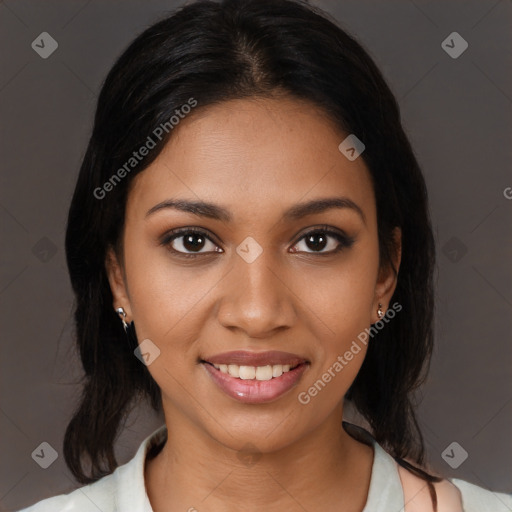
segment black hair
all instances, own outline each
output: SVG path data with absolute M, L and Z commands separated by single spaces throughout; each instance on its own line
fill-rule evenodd
M 137 400 L 146 399 L 156 411 L 162 410 L 160 391 L 146 367 L 133 356 L 135 339 L 129 343 L 115 310 L 104 263 L 108 247 L 119 248 L 129 187 L 134 177 L 154 161 L 173 132 L 169 120 L 184 105 L 197 101 L 197 110 L 231 99 L 285 95 L 317 106 L 343 133 L 356 135 L 366 146 L 361 156 L 370 171 L 377 208 L 380 265 L 392 265 L 392 256 L 396 248 L 393 227 L 402 229 L 402 257 L 393 299 L 403 310 L 371 339 L 364 362 L 346 396 L 366 419 L 377 442 L 400 461 L 406 457 L 420 465 L 424 463 L 424 443 L 414 410 L 414 390 L 424 381 L 430 362 L 433 340 L 433 279 L 435 253 L 425 180 L 401 123 L 399 106 L 385 79 L 363 46 L 327 14 L 305 2 L 290 0 L 228 0 L 191 2 L 143 31 L 129 46 L 110 69 L 99 95 L 93 129 L 81 168 L 69 212 L 66 237 L 67 263 L 76 300 L 75 319 L 77 342 L 85 374 L 81 400 L 67 428 L 63 455 L 77 481 L 89 484 L 117 468 L 113 445 L 128 410 Z M 148 142 L 150 136 L 155 144 L 147 156 L 135 165 L 125 167 L 135 151 Z M 161 138 L 155 136 L 156 127 L 168 127 Z

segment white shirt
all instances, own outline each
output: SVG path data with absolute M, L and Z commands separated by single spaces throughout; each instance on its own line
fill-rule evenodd
M 144 476 L 144 469 L 147 452 L 151 447 L 164 441 L 167 435 L 166 425 L 163 425 L 144 440 L 131 460 L 118 468 L 112 473 L 91 484 L 81 487 L 69 493 L 45 499 L 18 512 L 153 512 L 145 487 Z M 374 457 L 368 496 L 363 512 L 402 512 L 404 507 L 404 498 L 397 463 L 377 442 L 373 441 Z M 512 512 L 512 495 L 501 493 L 495 493 L 460 479 L 449 479 L 461 492 L 465 512 Z

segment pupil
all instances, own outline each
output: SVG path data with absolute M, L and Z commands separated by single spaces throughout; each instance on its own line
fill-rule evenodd
M 307 239 L 306 243 L 307 243 L 309 248 L 315 250 L 321 250 L 326 247 L 327 238 L 321 233 L 314 233 L 316 234 L 311 234 Z M 320 240 L 319 242 L 317 241 Z
M 201 236 L 203 235 L 197 234 L 190 234 L 186 236 L 185 235 L 183 244 L 187 250 L 201 249 L 204 244 L 204 237 Z

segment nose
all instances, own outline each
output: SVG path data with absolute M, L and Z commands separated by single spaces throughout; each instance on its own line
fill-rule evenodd
M 266 338 L 293 326 L 297 318 L 296 308 L 294 303 L 297 298 L 287 281 L 285 269 L 270 257 L 270 251 L 264 251 L 257 259 L 249 263 L 234 254 L 234 267 L 222 282 L 223 287 L 217 311 L 218 319 L 222 326 L 234 331 L 243 331 L 249 338 Z

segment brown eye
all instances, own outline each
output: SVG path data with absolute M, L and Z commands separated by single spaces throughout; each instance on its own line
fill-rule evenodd
M 170 232 L 166 236 L 162 241 L 163 245 L 168 246 L 170 250 L 184 256 L 194 256 L 216 252 L 223 252 L 207 235 L 204 231 L 189 228 L 181 230 Z
M 328 229 L 316 229 L 305 234 L 294 246 L 293 252 L 303 252 L 311 254 L 317 253 L 320 254 L 332 254 L 350 246 L 354 243 L 354 239 L 332 230 Z
M 328 245 L 329 241 L 329 236 L 322 233 L 312 233 L 303 238 L 307 247 L 314 251 L 321 251 Z

